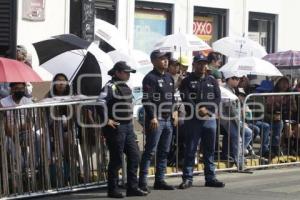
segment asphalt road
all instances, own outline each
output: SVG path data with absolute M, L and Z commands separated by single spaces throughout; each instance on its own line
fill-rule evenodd
M 203 175 L 195 176 L 194 185 L 193 187 L 186 190 L 162 191 L 152 190 L 150 194 L 146 197 L 134 197 L 126 198 L 124 199 L 145 200 L 207 200 L 263 200 L 300 200 L 300 166 L 296 167 L 264 170 L 255 170 L 252 174 L 248 173 L 224 173 L 218 174 L 218 178 L 226 183 L 226 188 L 210 188 L 204 187 L 204 182 Z M 95 189 L 89 191 L 44 197 L 40 197 L 36 199 L 49 200 L 82 199 L 107 199 L 105 189 Z M 181 178 L 168 178 L 168 182 L 177 186 L 181 183 Z

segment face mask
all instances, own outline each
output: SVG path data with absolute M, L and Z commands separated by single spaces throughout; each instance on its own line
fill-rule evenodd
M 18 100 L 20 100 L 25 94 L 25 92 L 23 91 L 16 91 L 18 92 L 14 92 L 14 97 Z

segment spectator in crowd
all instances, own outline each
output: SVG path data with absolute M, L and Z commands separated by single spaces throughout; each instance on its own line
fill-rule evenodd
M 156 171 L 155 176 L 154 189 L 161 190 L 174 190 L 174 187 L 166 183 L 165 178 L 165 172 L 167 164 L 167 158 L 170 148 L 172 137 L 173 128 L 172 121 L 173 117 L 175 127 L 177 124 L 177 113 L 173 111 L 173 106 L 175 102 L 174 95 L 175 92 L 174 81 L 171 75 L 165 72 L 167 71 L 170 54 L 165 52 L 161 52 L 158 50 L 154 50 L 150 56 L 154 69 L 147 74 L 143 80 L 143 103 L 145 111 L 145 128 L 146 142 L 140 166 L 139 185 L 141 189 L 148 192 L 150 191 L 147 185 L 147 179 L 148 171 L 153 156 L 156 152 Z
M 31 63 L 28 60 L 28 53 L 25 47 L 26 46 L 21 45 L 17 45 L 17 49 L 16 53 L 17 51 L 16 58 L 17 60 L 23 62 L 29 66 L 31 67 Z
M 175 86 L 175 90 L 177 90 L 182 80 L 182 77 L 180 75 L 180 64 L 176 59 L 172 58 L 170 58 L 169 63 L 168 71 L 172 76 L 172 77 L 174 80 Z
M 220 86 L 222 83 L 222 75 L 219 69 L 222 65 L 222 57 L 220 53 L 216 52 L 210 52 L 207 58 L 209 63 L 208 66 L 208 74 L 213 76 L 217 81 Z
M 71 92 L 71 88 L 68 79 L 66 75 L 62 73 L 59 73 L 55 75 L 52 81 L 51 87 L 49 92 L 46 97 L 49 98 L 57 97 L 68 96 L 72 95 Z
M 192 107 L 186 105 L 187 116 L 192 116 L 193 119 L 185 120 L 186 135 L 185 142 L 185 151 L 183 171 L 182 177 L 183 181 L 178 188 L 185 189 L 192 186 L 193 176 L 193 169 L 195 162 L 195 156 L 200 138 L 202 141 L 204 156 L 204 163 L 205 187 L 225 187 L 224 183 L 216 179 L 214 160 L 214 156 L 216 133 L 216 118 L 215 114 L 219 105 L 221 97 L 220 90 L 218 84 L 214 78 L 206 75 L 208 60 L 204 55 L 201 54 L 194 57 L 193 64 L 194 71 L 191 75 L 184 79 L 181 85 L 180 90 L 183 102 L 192 105 Z M 215 102 L 214 106 L 210 105 Z
M 26 109 L 21 109 L 18 113 L 11 110 L 6 111 L 4 119 L 6 140 L 6 150 L 11 153 L 9 154 L 13 157 L 12 160 L 18 159 L 18 153 L 20 153 L 16 151 L 15 145 L 20 145 L 22 149 L 21 156 L 21 162 L 22 168 L 25 167 L 25 162 L 27 150 L 26 139 L 31 131 L 31 122 L 32 118 Z M 22 105 L 31 104 L 32 100 L 25 96 L 26 86 L 25 82 L 13 82 L 9 84 L 10 88 L 10 95 L 0 100 L 0 107 L 2 108 L 17 107 Z M 36 145 L 39 144 L 40 138 L 38 134 L 33 136 Z M 16 144 L 16 136 L 19 136 L 19 144 Z M 38 157 L 39 153 L 39 145 L 38 147 L 38 151 L 35 157 Z
M 32 102 L 31 98 L 26 97 L 25 94 L 26 88 L 26 84 L 22 82 L 13 82 L 9 84 L 11 94 L 8 96 L 0 100 L 0 105 L 2 108 L 11 107 L 16 107 L 18 106 L 32 103 Z M 13 120 L 12 117 L 13 116 L 7 116 L 7 118 L 6 119 L 12 123 L 7 123 L 6 132 L 7 135 L 11 136 L 12 132 L 12 128 L 13 122 L 9 120 Z M 26 130 L 25 125 L 26 125 L 25 120 L 26 122 L 25 114 L 23 113 L 21 113 L 21 129 L 25 131 Z M 11 114 L 13 113 L 9 112 L 7 112 Z
M 17 48 L 16 59 L 19 61 L 23 62 L 29 66 L 31 67 L 31 65 L 27 60 L 27 51 L 25 47 L 21 45 L 18 45 Z M 2 98 L 6 97 L 10 95 L 9 84 L 10 83 L 0 83 L 0 98 Z M 29 97 L 29 98 L 31 97 L 32 85 L 30 83 L 26 83 L 26 86 L 27 88 L 25 92 L 25 96 Z
M 30 67 L 32 67 L 31 63 L 28 60 L 28 53 L 25 47 L 26 46 L 21 45 L 17 45 L 16 52 L 16 59 L 19 61 L 24 63 Z M 25 92 L 26 97 L 32 97 L 32 89 L 33 87 L 31 83 L 27 82 L 26 85 L 26 94 Z
M 189 65 L 189 58 L 187 56 L 183 55 L 178 58 L 178 62 L 180 63 L 180 78 L 183 79 L 189 75 L 188 69 Z
M 242 76 L 244 77 L 241 77 L 239 81 L 238 88 L 243 88 L 244 91 L 247 95 L 251 93 L 251 87 L 249 78 L 246 76 Z
M 297 111 L 296 102 L 293 96 L 268 96 L 266 102 L 266 117 L 268 121 L 272 124 L 272 130 L 273 130 L 271 142 L 271 147 L 272 157 L 283 154 L 280 147 L 281 143 L 281 139 L 283 128 L 285 131 L 285 138 L 289 138 L 292 133 L 292 129 L 289 127 L 294 123 L 291 118 L 293 112 Z M 274 84 L 274 88 L 273 92 L 278 93 L 287 92 L 291 92 L 291 86 L 289 78 L 284 76 L 277 79 Z
M 176 103 L 175 110 L 178 111 L 178 117 L 182 119 L 178 121 L 178 126 L 174 126 L 173 129 L 173 137 L 171 145 L 171 148 L 168 157 L 168 166 L 175 166 L 176 162 L 180 162 L 179 165 L 182 164 L 184 147 L 184 136 L 185 132 L 183 124 L 183 119 L 185 115 L 184 107 L 182 103 L 179 101 L 180 97 L 178 89 L 179 88 L 182 81 L 183 76 L 181 76 L 180 71 L 180 64 L 177 59 L 171 58 L 169 61 L 169 66 L 168 71 L 172 76 L 174 80 L 175 86 L 175 92 L 176 90 L 175 99 Z M 178 158 L 176 157 L 176 153 L 178 150 Z
M 66 185 L 70 177 L 70 172 L 69 168 L 70 164 L 70 160 L 69 156 L 70 150 L 69 145 L 70 147 L 70 128 L 68 125 L 70 120 L 73 120 L 73 116 L 70 116 L 72 112 L 71 111 L 72 108 L 69 106 L 53 106 L 48 109 L 49 114 L 48 119 L 48 124 L 50 128 L 50 132 L 49 151 L 50 157 L 54 158 L 56 153 L 60 152 L 59 156 L 62 156 L 63 160 L 63 166 L 64 180 Z M 66 75 L 62 73 L 57 73 L 54 77 L 51 84 L 50 90 L 44 99 L 40 101 L 44 102 L 59 101 L 68 98 L 71 94 L 71 88 L 68 79 Z M 51 179 L 52 185 L 56 185 L 56 178 L 55 161 L 51 159 L 50 169 L 51 171 Z
M 243 156 L 241 153 L 241 147 L 240 143 L 242 132 L 238 129 L 243 130 L 242 124 L 239 118 L 240 112 L 239 107 L 237 101 L 230 101 L 228 102 L 224 102 L 223 104 L 220 122 L 221 126 L 227 131 L 225 131 L 222 143 L 222 153 L 221 157 L 225 160 L 230 159 L 230 155 L 236 164 L 241 170 L 243 165 Z M 234 94 L 236 94 L 236 90 L 239 82 L 239 79 L 234 72 L 228 72 L 224 74 L 226 82 L 224 87 L 230 91 Z M 244 147 L 243 145 L 244 150 L 250 143 L 252 139 L 252 130 L 245 126 L 244 131 L 244 135 L 245 140 L 243 141 Z M 229 148 L 230 152 L 227 152 Z M 230 140 L 230 143 L 227 142 Z
M 299 155 L 300 155 L 300 119 L 300 95 L 296 95 L 295 98 L 297 110 L 293 113 L 293 117 L 292 118 L 295 122 L 293 126 L 293 132 L 291 144 L 291 154 L 296 156 Z M 294 92 L 300 92 L 300 82 L 298 81 L 294 90 Z
M 262 156 L 267 158 L 269 154 L 269 143 L 270 125 L 267 123 L 263 121 L 259 120 L 254 120 L 252 115 L 252 111 L 250 109 L 248 105 L 246 105 L 246 112 L 245 110 L 246 116 L 244 117 L 246 117 L 245 121 L 246 123 L 246 127 L 248 127 L 252 130 L 253 134 L 253 139 L 256 138 L 257 135 L 260 135 L 261 139 L 261 154 Z M 237 94 L 242 105 L 240 106 L 243 106 L 245 99 L 247 95 L 243 88 L 239 88 L 238 87 Z M 255 156 L 255 154 L 251 145 L 250 144 L 247 148 L 248 154 L 249 155 Z
M 123 198 L 122 193 L 118 191 L 118 173 L 122 166 L 123 153 L 125 153 L 127 157 L 127 189 L 126 196 L 144 196 L 148 193 L 138 188 L 137 172 L 140 159 L 138 145 L 137 146 L 132 120 L 132 92 L 126 83 L 130 77 L 130 73 L 135 73 L 136 71 L 126 64 L 126 62 L 121 61 L 116 63 L 112 69 L 108 73 L 112 78 L 103 88 L 99 98 L 105 101 L 107 108 L 107 113 L 104 113 L 104 110 L 99 111 L 100 117 L 103 121 L 105 118 L 104 114 L 107 114 L 107 124 L 103 128 L 103 132 L 105 136 L 109 151 L 110 158 L 108 168 L 108 197 L 117 198 Z M 113 109 L 122 109 L 122 112 Z

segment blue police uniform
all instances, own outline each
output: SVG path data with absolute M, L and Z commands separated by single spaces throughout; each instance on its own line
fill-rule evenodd
M 171 75 L 167 73 L 161 74 L 158 70 L 154 69 L 144 77 L 143 84 L 143 103 L 145 111 L 145 126 L 146 142 L 144 151 L 141 162 L 140 168 L 139 181 L 140 187 L 144 187 L 147 186 L 147 177 L 148 171 L 153 155 L 157 150 L 157 159 L 156 166 L 155 183 L 164 182 L 164 175 L 167 163 L 167 157 L 170 147 L 172 136 L 172 109 L 174 102 L 174 92 L 175 90 L 174 85 L 174 81 Z M 153 118 L 157 118 L 159 123 L 158 128 L 150 130 L 149 126 L 150 122 Z
M 180 89 L 182 101 L 187 104 L 191 106 L 185 105 L 186 113 L 187 116 L 191 116 L 191 118 L 185 121 L 186 138 L 185 145 L 185 152 L 183 174 L 183 181 L 188 181 L 192 182 L 193 178 L 193 167 L 195 163 L 195 156 L 200 139 L 202 141 L 204 157 L 204 167 L 205 180 L 210 183 L 216 180 L 215 175 L 214 156 L 214 152 L 216 133 L 216 120 L 214 116 L 216 111 L 216 107 L 218 108 L 220 101 L 220 90 L 217 81 L 213 77 L 208 75 L 201 77 L 197 76 L 194 72 L 187 77 L 183 80 Z M 206 107 L 209 112 L 209 118 L 199 118 L 198 111 L 202 106 Z
M 107 107 L 107 112 L 108 118 L 120 123 L 116 129 L 106 125 L 103 129 L 104 136 L 105 135 L 107 144 L 110 154 L 108 169 L 108 190 L 113 191 L 117 188 L 118 172 L 122 166 L 122 156 L 125 152 L 127 156 L 128 167 L 127 165 L 127 181 L 128 187 L 133 189 L 138 187 L 137 175 L 137 171 L 140 159 L 138 146 L 136 142 L 136 137 L 134 133 L 133 124 L 131 119 L 132 115 L 132 107 L 130 106 L 132 103 L 132 92 L 130 88 L 124 83 L 116 83 L 118 80 L 115 78 L 108 82 L 102 90 L 99 98 L 105 100 Z M 113 108 L 117 103 L 121 104 L 114 109 Z M 116 109 L 122 109 L 122 112 L 116 112 Z M 100 116 L 105 114 L 101 112 Z

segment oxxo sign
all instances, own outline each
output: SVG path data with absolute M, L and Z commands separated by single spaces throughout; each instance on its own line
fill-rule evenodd
M 208 43 L 210 43 L 212 39 L 213 35 L 213 29 L 214 21 L 213 17 L 208 17 L 196 16 L 194 17 L 193 30 L 193 34 L 198 36 L 200 38 Z
M 211 22 L 203 21 L 194 21 L 193 26 L 193 33 L 196 35 L 212 35 L 213 27 Z

